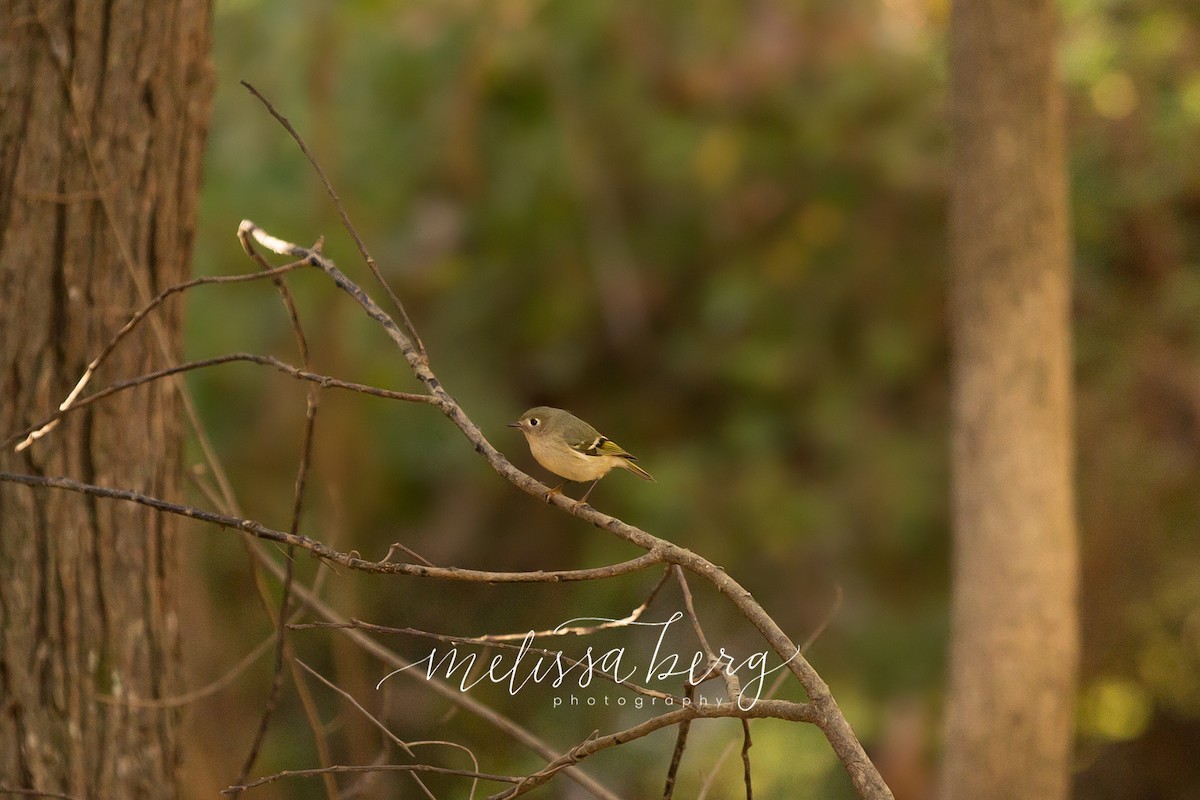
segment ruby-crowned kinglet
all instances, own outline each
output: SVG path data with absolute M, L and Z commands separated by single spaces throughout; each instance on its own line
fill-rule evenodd
M 517 422 L 508 423 L 509 427 L 516 427 L 524 434 L 534 458 L 546 469 L 569 480 L 581 482 L 593 481 L 579 502 L 584 503 L 598 481 L 614 468 L 628 470 L 644 480 L 655 481 L 650 474 L 634 463 L 637 459 L 614 442 L 600 434 L 592 426 L 565 410 L 542 406 L 527 410 Z

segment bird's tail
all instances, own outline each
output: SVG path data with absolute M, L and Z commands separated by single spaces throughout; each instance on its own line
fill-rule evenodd
M 622 460 L 622 466 L 626 469 L 632 472 L 640 478 L 647 481 L 656 482 L 654 478 L 646 471 L 639 466 L 632 460 L 627 459 Z

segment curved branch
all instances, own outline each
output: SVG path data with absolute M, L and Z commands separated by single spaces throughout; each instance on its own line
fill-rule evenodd
M 221 790 L 221 795 L 236 795 L 246 790 L 287 778 L 294 777 L 311 777 L 334 774 L 355 774 L 391 772 L 429 773 L 462 777 L 496 782 L 513 783 L 520 779 L 510 776 L 466 770 L 445 768 L 423 764 L 383 764 L 379 765 L 337 765 L 329 767 L 308 769 L 287 770 L 252 781 L 231 786 Z
M 603 750 L 640 738 L 666 727 L 705 718 L 770 718 L 819 724 L 820 711 L 810 703 L 797 703 L 780 700 L 762 700 L 749 710 L 740 709 L 736 702 L 704 705 L 694 704 L 657 716 L 635 726 L 604 736 L 592 736 L 550 763 L 540 771 L 529 776 L 513 788 L 492 796 L 487 800 L 507 800 L 525 793 L 543 784 L 559 771 Z
M 486 636 L 472 637 L 439 634 L 408 627 L 393 627 L 364 622 L 356 618 L 343 623 L 323 622 L 295 623 L 288 626 L 293 630 L 324 629 L 349 629 L 421 637 L 449 643 L 491 647 L 554 658 L 560 658 L 568 667 L 568 671 L 578 666 L 585 666 L 584 662 L 571 658 L 560 651 L 556 652 L 541 648 L 495 641 Z M 607 672 L 590 663 L 584 668 L 588 674 L 597 676 L 644 696 L 680 704 L 682 697 L 644 687 L 629 680 L 618 677 L 615 672 Z M 532 631 L 526 635 L 531 642 L 536 633 Z
M 61 477 L 50 477 L 0 472 L 0 481 L 65 490 L 92 496 L 129 501 L 162 511 L 245 532 L 258 538 L 304 549 L 323 559 L 353 569 L 370 573 L 408 575 L 446 580 L 492 583 L 548 583 L 595 580 L 633 573 L 662 562 L 662 555 L 657 552 L 649 552 L 631 560 L 595 568 L 553 571 L 501 572 L 365 560 L 354 551 L 343 553 L 309 537 L 273 529 L 251 520 L 232 517 L 165 501 L 128 490 L 101 487 Z
M 549 759 L 555 758 L 556 752 L 547 743 L 513 720 L 499 713 L 495 709 L 435 677 L 431 678 L 406 669 L 402 674 L 426 687 L 456 707 L 481 719 L 514 740 Z M 361 630 L 346 627 L 344 634 L 371 655 L 395 669 L 409 667 L 413 664 Z M 296 598 L 315 614 L 331 622 L 343 623 L 348 621 L 316 594 L 302 585 L 296 585 Z M 619 800 L 616 795 L 578 768 L 570 767 L 565 774 L 592 796 L 601 800 Z M 265 548 L 256 544 L 249 550 L 255 561 L 281 580 L 285 569 L 276 561 L 265 556 Z
M 860 797 L 891 800 L 892 793 L 867 755 L 826 684 L 775 620 L 754 599 L 750 592 L 718 566 L 695 553 L 561 494 L 547 495 L 551 489 L 515 467 L 488 440 L 431 371 L 426 353 L 416 347 L 402 329 L 362 290 L 321 253 L 274 237 L 247 219 L 239 224 L 239 237 L 251 236 L 265 247 L 281 255 L 304 259 L 321 269 L 341 289 L 357 301 L 367 315 L 379 323 L 404 356 L 414 374 L 440 402 L 439 407 L 494 470 L 518 488 L 651 553 L 667 563 L 678 565 L 708 580 L 753 625 L 801 683 L 811 703 L 822 711 L 814 720 L 834 750 Z
M 298 380 L 314 383 L 323 388 L 337 388 L 377 397 L 402 401 L 438 405 L 439 400 L 431 395 L 387 390 L 368 385 L 345 381 L 296 367 L 273 356 L 239 352 L 187 362 L 114 383 L 81 399 L 75 399 L 46 419 L 9 437 L 0 445 L 0 449 L 5 449 L 21 440 L 28 440 L 40 431 L 49 431 L 64 416 L 117 393 L 157 380 L 188 371 L 230 363 L 243 362 L 269 366 Z
M 107 358 L 121 341 L 156 307 L 173 295 L 201 285 L 239 283 L 269 278 L 275 280 L 281 275 L 306 265 L 305 261 L 301 260 L 257 273 L 203 277 L 176 284 L 163 290 L 150 300 L 123 325 L 95 358 L 87 366 L 84 373 L 59 407 L 58 412 L 41 426 L 29 431 L 27 436 L 15 447 L 17 452 L 24 450 L 56 427 L 62 414 L 76 405 L 76 400 L 98 368 Z
M 269 100 L 250 83 L 244 80 L 239 82 L 255 96 L 292 137 L 316 173 L 333 202 L 345 228 L 354 241 L 367 266 L 399 312 L 420 353 L 425 353 L 425 348 L 402 303 L 385 279 L 367 248 L 365 243 L 352 223 L 335 189 L 320 164 L 303 139 L 284 115 L 279 112 Z

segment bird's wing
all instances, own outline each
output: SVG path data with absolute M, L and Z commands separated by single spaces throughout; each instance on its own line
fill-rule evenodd
M 636 458 L 614 442 L 601 435 L 597 434 L 596 436 L 577 440 L 570 443 L 571 447 L 582 454 L 595 457 L 604 456 L 611 456 L 623 458 L 634 462 Z

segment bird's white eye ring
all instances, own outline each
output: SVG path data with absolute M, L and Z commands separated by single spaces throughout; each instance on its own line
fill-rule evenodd
M 529 420 L 530 427 L 535 427 L 540 424 L 540 419 L 534 417 Z

